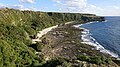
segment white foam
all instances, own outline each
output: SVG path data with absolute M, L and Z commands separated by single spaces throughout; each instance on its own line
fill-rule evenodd
M 111 51 L 106 49 L 101 45 L 91 36 L 89 35 L 91 35 L 88 29 L 82 28 L 80 26 L 84 25 L 82 24 L 78 25 L 75 25 L 73 26 L 81 29 L 82 29 L 84 30 L 80 33 L 82 33 L 81 38 L 81 39 L 84 41 L 80 43 L 82 43 L 90 45 L 95 47 L 97 49 L 95 50 L 100 50 L 100 52 L 108 54 L 112 56 L 112 57 L 119 58 L 119 57 L 120 56 L 115 53 L 111 52 Z M 88 24 L 93 23 L 95 22 L 91 22 L 89 23 L 85 23 Z
M 108 20 L 103 21 L 106 22 L 108 22 Z

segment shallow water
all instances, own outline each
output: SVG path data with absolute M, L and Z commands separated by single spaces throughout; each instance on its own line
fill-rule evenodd
M 106 20 L 108 21 L 104 22 L 96 22 L 88 24 L 89 23 L 81 25 L 80 27 L 84 28 L 88 30 L 89 30 L 89 35 L 87 35 L 86 39 L 90 39 L 88 40 L 94 43 L 99 43 L 101 46 L 109 51 L 110 51 L 119 55 L 120 58 L 120 17 L 106 17 Z

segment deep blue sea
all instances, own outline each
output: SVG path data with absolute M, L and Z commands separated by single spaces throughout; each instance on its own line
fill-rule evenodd
M 103 46 L 106 50 L 110 50 L 109 51 L 114 53 L 118 55 L 120 58 L 120 17 L 119 16 L 117 17 L 106 17 L 106 20 L 108 21 L 104 22 L 94 22 L 89 24 L 89 23 L 81 25 L 80 27 L 84 28 L 88 30 L 89 30 L 89 37 L 85 37 L 85 38 L 89 38 L 90 41 L 92 41 L 95 39 L 95 41 L 101 45 L 102 45 L 102 48 Z M 94 39 L 92 39 L 93 37 Z M 91 37 L 91 40 L 90 39 Z

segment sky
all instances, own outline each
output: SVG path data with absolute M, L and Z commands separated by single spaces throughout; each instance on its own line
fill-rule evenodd
M 120 0 L 0 0 L 0 8 L 5 8 L 5 7 L 17 9 L 24 10 L 29 10 L 38 11 L 53 12 L 64 12 L 79 13 L 88 13 L 95 14 L 101 16 L 120 16 Z

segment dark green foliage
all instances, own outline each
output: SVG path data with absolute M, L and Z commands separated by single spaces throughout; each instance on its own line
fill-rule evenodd
M 42 49 L 45 45 L 43 43 L 39 42 L 35 43 L 37 44 L 32 44 L 28 46 L 31 47 L 37 51 L 41 51 Z
M 90 57 L 90 58 L 89 62 L 97 64 L 101 64 L 102 62 L 101 57 L 97 56 L 95 57 Z
M 40 67 L 55 67 L 60 65 L 64 65 L 64 67 L 67 63 L 66 59 L 62 58 L 56 58 L 52 59 L 48 61 Z
M 89 61 L 90 60 L 88 56 L 81 55 L 77 57 L 79 60 L 85 61 Z
M 95 17 L 90 15 L 89 17 L 89 15 L 85 16 L 83 16 L 85 15 L 81 16 L 81 19 L 87 22 L 94 21 L 105 21 L 105 18 L 103 17 Z
M 83 55 L 79 55 L 77 58 L 78 60 L 85 61 L 96 64 L 105 64 L 105 63 L 109 64 L 112 60 L 109 58 L 102 56 L 89 56 Z
M 56 67 L 58 65 L 62 65 L 60 64 L 64 63 L 58 60 L 54 60 L 54 59 L 50 61 L 49 61 L 41 67 Z
M 0 56 L 1 54 L 0 59 L 1 57 L 0 61 L 1 59 L 0 63 L 2 67 L 2 65 L 5 66 L 12 66 L 10 67 L 19 66 L 29 66 L 34 65 L 32 64 L 36 62 L 34 61 L 42 62 L 40 60 L 38 61 L 36 58 L 38 57 L 34 54 L 35 53 L 31 51 L 29 47 L 28 47 L 23 43 L 19 41 L 15 40 L 17 41 L 13 43 L 5 41 L 6 40 L 0 40 Z
M 114 59 L 113 61 L 120 66 L 120 60 L 116 60 Z
M 34 36 L 39 31 L 45 28 L 58 24 L 64 23 L 70 21 L 77 21 L 81 20 L 81 18 L 82 14 L 66 13 L 51 13 L 41 12 L 27 11 L 23 11 L 11 9 L 5 8 L 7 9 L 1 9 L 0 12 L 0 66 L 11 67 L 15 67 L 15 66 L 19 67 L 30 66 L 30 67 L 35 66 L 40 66 L 42 61 L 42 57 L 39 57 L 35 55 L 35 50 L 41 51 L 43 44 L 39 43 L 35 45 L 32 44 L 31 39 L 30 37 Z M 52 60 L 46 63 L 48 63 L 47 65 L 51 64 L 49 65 L 55 64 L 55 66 L 60 64 L 63 63 L 59 60 Z

